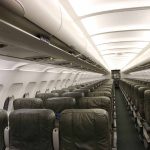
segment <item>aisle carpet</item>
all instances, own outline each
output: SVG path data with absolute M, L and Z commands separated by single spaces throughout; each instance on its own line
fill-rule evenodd
M 139 139 L 137 132 L 135 128 L 132 120 L 126 108 L 125 101 L 124 97 L 120 90 L 121 89 L 116 88 L 115 92 L 116 94 L 116 105 L 117 121 L 117 134 L 118 138 L 117 142 L 118 150 L 145 150 L 143 144 Z

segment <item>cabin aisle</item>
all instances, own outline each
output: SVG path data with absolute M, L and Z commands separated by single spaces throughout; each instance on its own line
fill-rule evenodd
M 116 88 L 116 105 L 117 121 L 117 136 L 118 141 L 117 142 L 118 150 L 145 150 L 144 147 L 144 146 L 140 140 L 139 140 L 137 132 L 126 108 L 125 101 L 125 100 L 120 90 L 121 89 Z

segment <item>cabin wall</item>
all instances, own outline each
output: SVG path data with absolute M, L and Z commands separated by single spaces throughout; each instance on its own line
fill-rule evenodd
M 148 70 L 144 70 L 133 72 L 126 74 L 122 73 L 122 76 L 121 74 L 122 78 L 138 79 L 141 80 L 150 81 L 150 69 L 146 69 Z
M 65 88 L 71 85 L 74 85 L 92 81 L 96 80 L 100 80 L 105 79 L 105 76 L 104 76 L 97 74 L 92 74 L 88 73 L 88 74 L 83 71 L 79 72 L 75 72 L 69 73 L 71 72 L 66 73 L 62 72 L 35 72 L 29 71 L 11 70 L 0 70 L 0 108 L 2 108 L 5 100 L 8 96 L 14 96 L 14 98 L 18 98 L 23 97 L 23 96 L 25 93 L 29 93 L 29 97 L 34 97 L 37 91 L 44 92 L 50 92 L 51 90 Z

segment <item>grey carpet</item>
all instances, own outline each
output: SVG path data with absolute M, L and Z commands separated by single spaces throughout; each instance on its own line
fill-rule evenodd
M 134 124 L 131 118 L 131 116 L 129 116 L 129 114 L 126 108 L 125 101 L 124 97 L 121 92 L 120 89 L 116 88 L 116 105 L 117 121 L 117 134 L 118 138 L 117 142 L 118 150 L 145 150 L 143 144 L 139 139 L 137 132 L 134 126 Z

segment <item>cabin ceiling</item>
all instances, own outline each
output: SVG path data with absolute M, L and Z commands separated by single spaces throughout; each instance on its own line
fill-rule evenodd
M 86 35 L 88 39 L 92 41 L 100 55 L 102 56 L 108 66 L 110 70 L 115 69 L 123 69 L 134 60 L 141 54 L 147 50 L 150 40 L 150 1 L 146 0 L 88 0 L 60 0 L 60 2 L 66 10 L 71 15 L 75 22 L 82 30 Z

